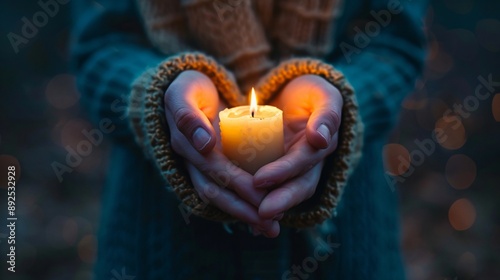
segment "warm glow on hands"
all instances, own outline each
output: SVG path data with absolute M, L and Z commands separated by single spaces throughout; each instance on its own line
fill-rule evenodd
M 269 218 L 278 219 L 283 216 L 284 212 L 314 195 L 321 174 L 324 159 L 336 149 L 337 145 L 343 102 L 340 92 L 331 84 L 321 77 L 312 75 L 306 75 L 297 78 L 287 84 L 283 90 L 270 104 L 283 110 L 285 139 L 285 155 L 279 159 L 260 168 L 254 176 L 254 186 L 259 189 L 268 189 L 269 193 L 259 205 L 259 215 L 263 218 Z

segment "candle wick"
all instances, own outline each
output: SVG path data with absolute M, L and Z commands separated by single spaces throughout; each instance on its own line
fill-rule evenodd
M 252 111 L 251 114 L 252 118 L 254 118 L 254 111 Z

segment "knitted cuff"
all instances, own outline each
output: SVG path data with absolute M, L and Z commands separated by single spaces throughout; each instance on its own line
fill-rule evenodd
M 231 216 L 212 205 L 204 202 L 193 187 L 188 174 L 184 169 L 182 160 L 175 154 L 170 143 L 170 137 L 164 110 L 164 93 L 172 81 L 182 72 L 188 70 L 196 70 L 202 72 L 211 79 L 218 91 L 220 96 L 231 107 L 244 104 L 245 100 L 231 74 L 212 59 L 200 53 L 184 53 L 167 59 L 155 69 L 151 69 L 145 72 L 133 83 L 129 106 L 129 119 L 138 143 L 144 150 L 147 157 L 153 160 L 155 164 L 160 171 L 163 178 L 167 181 L 184 205 L 183 210 L 208 219 L 218 221 L 227 221 L 234 220 Z
M 342 73 L 337 70 L 332 66 L 319 60 L 303 58 L 304 59 L 293 59 L 285 61 L 269 72 L 266 76 L 261 79 L 256 88 L 259 93 L 259 99 L 266 103 L 278 93 L 288 82 L 302 75 L 311 74 L 321 76 L 335 86 L 340 92 L 343 98 L 343 104 L 341 124 L 339 130 L 338 145 L 336 150 L 326 159 L 321 180 L 313 197 L 286 212 L 281 222 L 284 225 L 300 228 L 312 226 L 321 223 L 332 216 L 333 212 L 339 201 L 344 187 L 349 177 L 361 156 L 362 138 L 363 128 L 358 112 L 357 102 L 352 86 L 347 82 Z

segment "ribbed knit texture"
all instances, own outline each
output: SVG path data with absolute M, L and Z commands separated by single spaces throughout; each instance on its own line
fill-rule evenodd
M 134 82 L 131 97 L 129 116 L 136 135 L 136 140 L 145 151 L 146 156 L 152 159 L 165 179 L 175 191 L 190 212 L 215 221 L 227 221 L 234 220 L 230 216 L 211 205 L 206 206 L 192 185 L 188 176 L 184 170 L 182 161 L 177 159 L 170 143 L 170 138 L 166 124 L 163 102 L 164 93 L 166 89 L 179 73 L 186 70 L 197 70 L 207 75 L 212 81 L 223 99 L 231 106 L 236 106 L 244 103 L 244 97 L 239 92 L 238 88 L 227 71 L 213 60 L 199 53 L 191 53 L 189 54 L 182 54 L 171 58 L 160 64 L 155 71 L 147 71 Z
M 181 4 L 177 1 L 157 1 L 153 3 L 148 1 L 138 1 L 138 6 L 141 13 L 149 15 L 147 17 L 143 17 L 145 28 L 149 39 L 154 46 L 166 53 L 176 53 L 182 51 L 186 51 L 190 48 L 187 42 L 189 32 L 185 16 L 185 12 L 181 9 Z
M 294 55 L 310 55 L 316 57 L 322 57 L 332 51 L 334 44 L 332 33 L 336 20 L 341 14 L 343 0 L 313 0 L 309 1 L 293 0 L 287 0 L 278 1 L 278 10 L 272 35 L 277 42 L 277 47 L 282 60 Z
M 219 223 L 206 221 L 192 214 L 187 225 L 178 207 L 180 203 L 153 163 L 153 159 L 145 159 L 145 150 L 136 144 L 136 131 L 131 128 L 130 119 L 126 114 L 132 90 L 132 83 L 169 57 L 177 54 L 175 45 L 185 45 L 187 50 L 196 50 L 213 55 L 191 37 L 188 23 L 183 26 L 189 30 L 181 34 L 174 28 L 178 35 L 175 40 L 164 40 L 166 47 L 154 42 L 156 36 L 152 35 L 143 16 L 143 7 L 131 0 L 118 1 L 102 0 L 97 2 L 73 0 L 75 22 L 72 35 L 72 54 L 82 101 L 93 123 L 98 124 L 104 118 L 111 119 L 116 129 L 107 136 L 113 140 L 103 201 L 95 275 L 95 279 L 112 279 L 124 269 L 126 274 L 140 279 L 255 279 L 257 274 L 262 279 L 279 279 L 283 273 L 313 255 L 316 244 L 305 238 L 303 233 L 316 232 L 324 239 L 329 236 L 340 245 L 328 259 L 318 264 L 318 270 L 310 274 L 308 279 L 404 279 L 399 251 L 399 233 L 396 194 L 387 186 L 383 173 L 381 152 L 385 138 L 398 113 L 400 102 L 411 89 L 416 75 L 421 71 L 424 57 L 422 19 L 426 4 L 419 1 L 401 1 L 402 12 L 392 16 L 390 25 L 380 29 L 380 33 L 357 53 L 345 54 L 339 46 L 344 42 L 356 47 L 353 40 L 353 22 L 364 30 L 364 23 L 374 20 L 368 13 L 387 9 L 388 0 L 346 1 L 340 7 L 342 11 L 331 26 L 332 52 L 315 55 L 293 50 L 291 56 L 312 56 L 321 59 L 341 72 L 354 88 L 364 126 L 365 145 L 358 165 L 343 191 L 342 198 L 335 209 L 336 215 L 321 226 L 299 232 L 285 227 L 277 239 L 263 241 L 241 232 L 228 234 Z M 274 63 L 287 58 L 289 54 L 281 54 L 281 44 L 273 32 L 278 16 L 281 12 L 280 1 L 260 0 L 252 2 L 256 20 L 261 22 L 270 48 L 268 60 Z M 326 175 L 318 187 L 319 191 L 326 185 Z M 180 14 L 187 14 L 186 8 L 179 4 Z M 263 254 L 272 247 L 272 253 Z M 256 258 L 264 262 L 253 262 Z
M 164 53 L 187 51 L 179 41 L 183 39 L 187 41 L 186 34 L 207 53 L 214 56 L 219 62 L 234 72 L 237 81 L 243 92 L 247 92 L 257 81 L 261 76 L 273 67 L 273 62 L 269 56 L 271 50 L 270 40 L 276 44 L 279 60 L 287 59 L 294 55 L 308 55 L 318 57 L 322 57 L 332 51 L 334 42 L 332 35 L 335 21 L 341 14 L 342 0 L 308 0 L 266 1 L 238 0 L 234 1 L 188 0 L 166 1 L 154 0 L 138 0 L 147 32 L 154 45 L 158 47 Z M 189 25 L 189 30 L 184 29 Z M 173 30 L 177 26 L 182 27 Z
M 137 141 L 145 151 L 147 157 L 152 159 L 165 179 L 171 186 L 190 212 L 208 219 L 219 221 L 233 221 L 232 217 L 211 205 L 206 206 L 191 183 L 188 175 L 183 168 L 183 162 L 177 159 L 170 143 L 170 138 L 166 124 L 163 100 L 164 92 L 179 73 L 188 70 L 197 70 L 207 75 L 212 81 L 223 99 L 231 106 L 235 106 L 243 104 L 245 100 L 238 90 L 237 86 L 225 69 L 219 65 L 212 59 L 198 53 L 187 53 L 172 57 L 161 63 L 156 70 L 147 71 L 134 82 L 131 98 L 129 114 L 132 125 L 136 133 Z M 282 224 L 299 228 L 308 227 L 321 223 L 332 216 L 334 207 L 337 206 L 341 193 L 361 154 L 362 132 L 362 126 L 358 116 L 357 105 L 352 87 L 345 80 L 342 74 L 329 65 L 315 59 L 295 59 L 284 62 L 263 77 L 257 86 L 257 91 L 260 95 L 259 99 L 265 103 L 280 91 L 287 83 L 300 76 L 310 74 L 321 76 L 338 88 L 344 100 L 341 124 L 337 148 L 328 161 L 333 163 L 325 174 L 326 180 L 326 185 L 315 193 L 310 207 L 302 207 L 285 212 Z
M 283 62 L 260 80 L 257 86 L 257 91 L 264 103 L 273 98 L 287 83 L 300 76 L 310 74 L 320 76 L 335 86 L 342 95 L 344 104 L 342 110 L 341 126 L 339 130 L 338 144 L 334 153 L 326 160 L 333 164 L 323 172 L 326 182 L 325 187 L 317 190 L 312 200 L 316 201 L 309 208 L 293 209 L 286 212 L 281 222 L 285 225 L 302 228 L 320 224 L 331 216 L 340 199 L 345 184 L 356 166 L 361 155 L 363 130 L 353 89 L 344 78 L 343 74 L 330 65 L 316 59 L 292 59 Z
M 270 51 L 270 47 L 265 38 L 264 30 L 257 20 L 249 0 L 245 0 L 235 1 L 235 4 L 231 11 L 222 13 L 215 8 L 214 1 L 208 0 L 187 0 L 185 6 L 187 13 L 187 17 L 192 35 L 200 46 L 210 54 L 216 57 L 220 63 L 232 70 L 243 91 L 247 92 L 260 76 L 272 67 L 272 64 L 268 57 Z

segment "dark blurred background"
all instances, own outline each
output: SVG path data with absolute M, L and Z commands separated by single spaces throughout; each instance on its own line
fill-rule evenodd
M 481 94 L 490 96 L 484 100 L 475 99 L 475 89 L 485 80 L 500 81 L 500 1 L 458 0 L 435 0 L 431 4 L 426 21 L 430 43 L 427 67 L 423 77 L 417 82 L 415 92 L 403 102 L 399 123 L 383 152 L 386 160 L 388 187 L 401 193 L 402 244 L 409 279 L 500 279 L 500 125 L 500 86 L 489 91 L 483 86 Z M 80 97 L 75 85 L 75 77 L 69 70 L 68 48 L 70 17 L 70 5 L 61 5 L 59 11 L 15 52 L 8 38 L 10 32 L 21 34 L 23 16 L 30 19 L 41 9 L 35 1 L 4 1 L 0 10 L 1 26 L 1 71 L 0 172 L 6 172 L 8 165 L 17 165 L 16 213 L 17 217 L 16 276 L 6 270 L 7 230 L 5 226 L 7 193 L 6 182 L 2 181 L 0 191 L 0 261 L 0 279 L 90 279 L 96 244 L 96 232 L 99 220 L 101 187 L 106 174 L 108 142 L 95 146 L 79 165 L 58 178 L 52 166 L 65 162 L 67 145 L 73 148 L 84 138 L 82 129 L 92 129 L 78 103 Z M 433 131 L 443 131 L 447 138 L 437 142 L 431 139 Z M 461 103 L 465 109 L 457 111 Z

